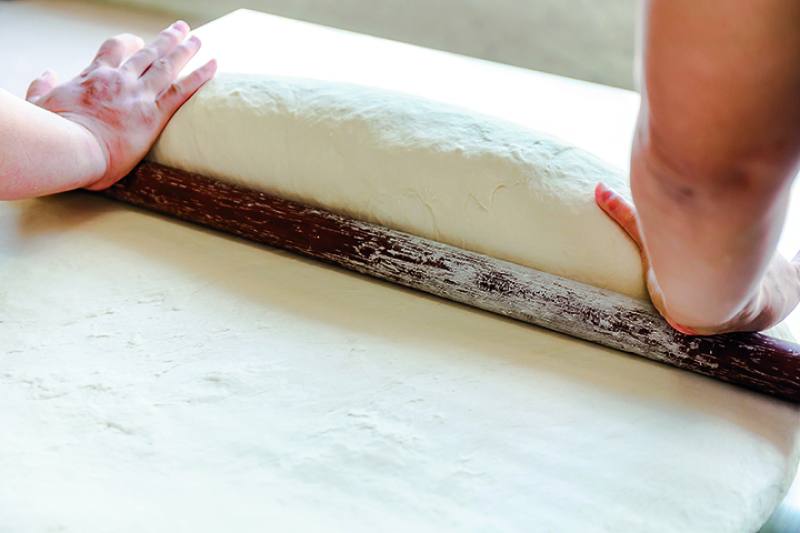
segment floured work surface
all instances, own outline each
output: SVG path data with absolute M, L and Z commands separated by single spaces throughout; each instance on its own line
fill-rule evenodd
M 356 530 L 641 531 L 752 531 L 759 526 L 779 501 L 796 465 L 798 413 L 794 407 L 719 383 L 344 272 L 82 194 L 0 206 L 0 263 L 4 277 L 0 334 L 3 343 L 0 457 L 4 482 L 0 487 L 0 515 L 9 531 L 56 529 L 80 531 Z M 340 33 L 265 18 L 300 39 Z M 616 111 L 629 122 L 631 110 L 626 94 L 587 86 L 585 94 L 620 94 Z M 467 60 L 430 52 L 430 57 L 467 70 Z M 565 107 L 582 85 L 564 80 Z M 474 62 L 474 76 L 500 67 Z M 266 29 L 248 40 L 280 38 Z M 366 51 L 374 40 L 346 35 L 341 39 L 363 39 Z M 402 55 L 403 45 L 382 44 Z M 558 86 L 557 77 L 541 82 Z

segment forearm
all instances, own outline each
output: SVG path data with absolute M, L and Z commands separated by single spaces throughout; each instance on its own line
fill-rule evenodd
M 795 23 L 800 14 L 800 4 L 781 0 L 707 0 L 650 0 L 645 4 L 643 34 L 642 102 L 631 162 L 631 182 L 646 254 L 667 315 L 676 323 L 715 330 L 739 313 L 737 322 L 745 324 L 742 315 L 754 315 L 753 325 L 769 323 L 767 312 L 775 313 L 782 296 L 772 294 L 767 305 L 761 295 L 769 284 L 764 274 L 772 271 L 776 245 L 786 213 L 789 186 L 797 168 L 800 142 L 800 36 Z
M 0 136 L 3 148 L 0 158 L 0 200 L 9 200 L 55 193 L 82 187 L 94 182 L 102 177 L 106 167 L 105 154 L 92 134 L 83 127 L 56 114 L 36 106 L 0 90 Z
M 764 306 L 769 300 L 763 297 L 766 281 L 764 275 L 773 259 L 787 209 L 790 175 L 757 176 L 758 170 L 732 162 L 727 170 L 721 169 L 722 176 L 699 176 L 686 169 L 674 169 L 640 139 L 634 145 L 631 178 L 634 200 L 639 211 L 640 225 L 655 281 L 662 292 L 664 308 L 675 322 L 697 329 L 715 328 L 744 313 L 766 327 L 773 322 L 768 314 L 779 310 Z

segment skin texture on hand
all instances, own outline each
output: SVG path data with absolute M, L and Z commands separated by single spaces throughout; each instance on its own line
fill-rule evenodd
M 81 187 L 96 190 L 107 188 L 128 173 L 147 153 L 175 111 L 215 74 L 216 64 L 214 59 L 182 79 L 176 80 L 178 73 L 201 47 L 200 40 L 193 36 L 187 38 L 190 28 L 185 22 L 179 21 L 162 31 L 154 41 L 146 46 L 140 38 L 129 34 L 118 35 L 103 43 L 90 65 L 75 78 L 59 85 L 54 73 L 47 71 L 30 85 L 26 98 L 33 105 L 50 112 L 51 116 L 43 115 L 32 106 L 26 108 L 11 100 L 1 108 L 9 131 L 4 148 L 7 156 L 0 160 L 0 198 L 10 199 L 48 194 Z M 0 94 L 4 103 L 8 96 Z M 70 122 L 64 123 L 51 115 Z

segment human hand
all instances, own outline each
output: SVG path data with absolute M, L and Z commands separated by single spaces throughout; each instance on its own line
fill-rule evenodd
M 26 96 L 28 101 L 80 125 L 91 134 L 100 149 L 95 151 L 102 160 L 94 168 L 103 169 L 95 176 L 91 176 L 83 186 L 91 190 L 100 190 L 108 187 L 126 175 L 147 153 L 175 111 L 195 93 L 216 72 L 216 62 L 212 60 L 180 80 L 175 81 L 179 72 L 201 47 L 200 40 L 194 36 L 186 38 L 190 29 L 186 22 L 179 21 L 162 31 L 154 41 L 146 46 L 140 37 L 129 34 L 119 35 L 103 42 L 90 66 L 73 79 L 58 86 L 54 73 L 48 71 L 31 83 Z
M 764 276 L 757 292 L 735 316 L 721 324 L 697 326 L 679 324 L 671 317 L 666 305 L 664 295 L 659 286 L 646 252 L 642 239 L 635 207 L 624 198 L 600 183 L 595 188 L 595 200 L 599 207 L 625 231 L 638 247 L 641 255 L 647 288 L 654 306 L 670 325 L 679 332 L 689 335 L 709 335 L 732 332 L 761 331 L 777 324 L 790 314 L 800 301 L 800 253 L 790 262 L 779 254 L 775 254 Z

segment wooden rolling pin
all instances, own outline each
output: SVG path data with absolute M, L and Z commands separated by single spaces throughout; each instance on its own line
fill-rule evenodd
M 733 334 L 708 337 L 690 337 L 674 331 L 647 302 L 462 249 L 346 217 L 184 171 L 145 161 L 123 180 L 102 193 L 113 198 L 262 243 L 342 266 L 348 269 L 522 321 L 788 400 L 800 404 L 800 345 L 777 340 L 761 334 Z

